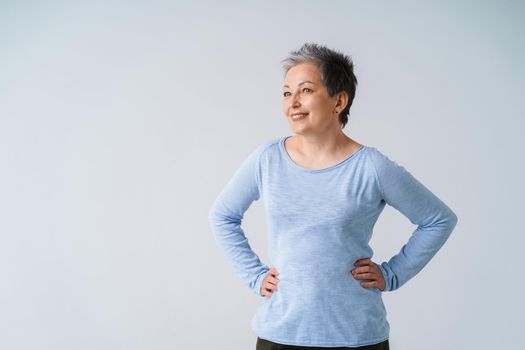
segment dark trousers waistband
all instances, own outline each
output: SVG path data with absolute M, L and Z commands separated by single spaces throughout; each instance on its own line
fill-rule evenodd
M 258 337 L 257 336 L 256 350 L 324 350 L 328 349 L 335 350 L 351 350 L 349 349 L 358 350 L 389 350 L 389 343 L 388 339 L 382 342 L 375 344 L 368 345 L 356 347 L 320 347 L 302 346 L 281 344 L 277 343 Z

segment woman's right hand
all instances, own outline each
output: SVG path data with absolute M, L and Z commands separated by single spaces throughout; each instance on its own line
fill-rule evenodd
M 280 280 L 275 276 L 279 275 L 278 271 L 273 267 L 269 269 L 269 270 L 262 282 L 260 290 L 261 294 L 265 296 L 270 297 L 274 294 L 272 293 L 277 290 L 277 284 L 278 284 Z

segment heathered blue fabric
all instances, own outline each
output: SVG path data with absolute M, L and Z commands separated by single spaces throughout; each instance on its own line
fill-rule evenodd
M 285 135 L 258 146 L 241 165 L 216 199 L 209 212 L 210 225 L 218 244 L 241 279 L 261 300 L 251 324 L 254 333 L 259 337 L 282 344 L 325 347 L 360 346 L 378 343 L 388 338 L 390 328 L 381 293 L 398 289 L 424 267 L 446 241 L 457 223 L 457 217 L 451 209 L 404 168 L 373 147 L 364 145 L 352 155 L 337 164 L 318 170 L 305 169 L 291 159 L 284 146 Z M 362 258 L 373 258 L 373 251 L 369 245 L 374 225 L 386 204 L 392 206 L 408 218 L 417 227 L 407 242 L 394 257 L 379 265 L 386 281 L 385 290 L 363 287 L 351 274 L 355 261 Z M 262 263 L 256 253 L 252 250 L 241 226 L 243 215 L 254 200 L 263 199 L 267 220 L 268 264 Z M 259 293 L 262 281 L 271 265 L 278 270 L 280 280 L 277 291 L 269 298 Z

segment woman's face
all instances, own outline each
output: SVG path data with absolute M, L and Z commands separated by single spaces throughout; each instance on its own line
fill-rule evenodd
M 303 63 L 290 68 L 286 74 L 283 89 L 283 93 L 282 108 L 289 124 L 294 132 L 298 134 L 316 134 L 325 132 L 335 127 L 339 128 L 338 115 L 333 111 L 336 107 L 338 95 L 330 97 L 326 88 L 321 80 L 320 72 L 316 65 L 308 63 Z M 305 113 L 295 118 L 296 113 Z

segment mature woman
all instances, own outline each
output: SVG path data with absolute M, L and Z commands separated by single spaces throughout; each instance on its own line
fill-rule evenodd
M 446 241 L 457 223 L 457 218 L 452 210 L 406 170 L 374 147 L 365 145 L 345 135 L 342 130 L 347 122 L 357 83 L 351 58 L 320 45 L 307 43 L 284 60 L 285 74 L 282 107 L 294 135 L 277 138 L 262 144 L 249 155 L 216 199 L 209 213 L 210 224 L 218 243 L 240 277 L 262 300 L 252 321 L 252 328 L 257 337 L 256 349 L 388 349 L 389 327 L 382 298 L 383 292 L 396 290 L 413 277 L 426 265 Z M 372 261 L 373 251 L 369 245 L 374 225 L 386 204 L 392 206 L 418 226 L 402 249 L 387 262 L 379 264 Z M 241 226 L 243 215 L 252 202 L 262 197 L 267 215 L 269 266 L 262 263 L 250 246 Z

